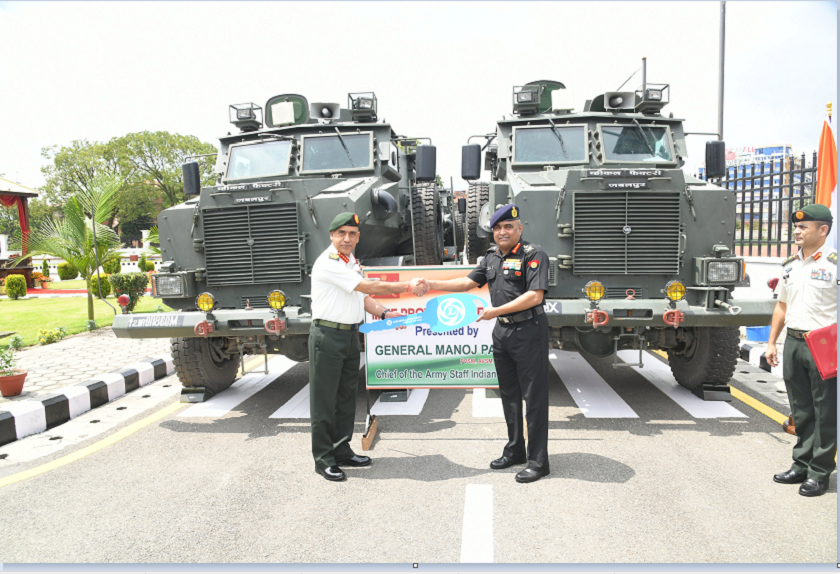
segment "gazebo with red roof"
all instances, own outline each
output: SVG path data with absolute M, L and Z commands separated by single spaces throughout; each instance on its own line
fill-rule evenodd
M 39 194 L 37 191 L 5 179 L 0 178 L 0 204 L 8 207 L 17 206 L 18 217 L 22 233 L 22 251 L 21 255 L 25 255 L 27 251 L 28 236 L 30 231 L 29 222 L 29 209 L 28 202 L 30 198 L 37 198 Z M 0 279 L 12 274 L 24 275 L 28 286 L 33 287 L 32 274 L 34 269 L 31 265 L 31 259 L 25 260 L 13 268 L 9 266 L 14 258 L 0 258 Z

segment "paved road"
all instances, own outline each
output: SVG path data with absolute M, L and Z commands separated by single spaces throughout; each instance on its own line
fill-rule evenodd
M 52 462 L 57 468 L 0 488 L 0 535 L 15 542 L 0 548 L 1 562 L 462 562 L 836 562 L 836 480 L 832 476 L 829 494 L 812 500 L 797 495 L 797 487 L 774 484 L 771 474 L 788 467 L 793 439 L 772 420 L 736 399 L 731 404 L 694 402 L 668 379 L 664 364 L 649 354 L 645 370 L 612 369 L 608 361 L 585 362 L 578 354 L 553 351 L 550 391 L 550 477 L 526 486 L 512 480 L 517 468 L 492 472 L 486 465 L 501 453 L 506 433 L 498 402 L 481 391 L 437 390 L 415 395 L 406 409 L 415 408 L 415 415 L 381 414 L 373 467 L 347 470 L 349 481 L 331 484 L 315 474 L 309 448 L 307 401 L 308 366 L 274 358 L 269 377 L 254 371 L 210 403 L 172 407 L 178 391 L 176 377 L 165 378 L 53 430 L 0 448 L 0 480 Z M 769 397 L 778 393 L 777 383 L 741 361 L 735 386 L 779 411 Z M 364 393 L 359 393 L 357 432 L 363 431 Z M 102 441 L 134 429 L 132 424 L 143 427 L 111 445 Z M 88 454 L 80 460 L 57 467 L 71 453 Z M 352 446 L 361 453 L 359 433 Z

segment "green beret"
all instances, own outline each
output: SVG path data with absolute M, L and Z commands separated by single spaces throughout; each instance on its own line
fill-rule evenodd
M 337 215 L 333 220 L 328 231 L 332 232 L 343 226 L 352 226 L 359 227 L 359 217 L 355 213 L 345 212 Z
M 799 210 L 792 213 L 791 216 L 791 221 L 794 223 L 805 221 L 822 221 L 833 222 L 833 216 L 831 211 L 827 206 L 820 204 L 812 204 L 806 206 Z

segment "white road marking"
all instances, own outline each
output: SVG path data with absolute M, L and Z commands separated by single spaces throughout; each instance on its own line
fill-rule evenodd
M 493 489 L 492 485 L 467 484 L 466 489 L 462 536 L 461 563 L 494 563 L 493 503 Z
M 371 414 L 378 415 L 418 415 L 420 414 L 429 395 L 430 389 L 412 389 L 409 394 L 408 400 L 404 402 L 381 402 L 381 394 L 371 408 Z
M 476 388 L 472 390 L 472 403 L 473 409 L 472 416 L 477 418 L 488 417 L 504 417 L 501 399 L 496 397 L 492 398 L 488 398 L 486 394 L 487 389 L 483 388 Z
M 268 417 L 272 419 L 288 418 L 301 419 L 306 419 L 310 418 L 310 385 L 307 383 L 304 387 L 274 413 Z
M 586 418 L 638 418 L 638 416 L 626 402 L 621 398 L 580 354 L 575 352 L 559 350 L 552 350 L 549 355 L 549 360 L 576 403 Z
M 253 372 L 238 380 L 230 387 L 207 401 L 193 406 L 182 412 L 177 416 L 186 418 L 197 417 L 219 417 L 223 416 L 274 381 L 281 375 L 298 364 L 284 356 L 277 356 L 269 362 L 269 374 L 267 375 L 260 371 Z
M 644 368 L 632 367 L 632 369 L 644 377 L 692 416 L 696 418 L 747 417 L 746 415 L 725 402 L 719 401 L 704 401 L 685 388 L 679 385 L 674 378 L 668 365 L 649 354 L 644 363 Z M 632 350 L 618 351 L 619 358 L 626 362 L 636 362 L 638 358 L 638 352 Z

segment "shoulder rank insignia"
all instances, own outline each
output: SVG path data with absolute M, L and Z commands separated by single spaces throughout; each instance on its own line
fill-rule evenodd
M 339 256 L 338 253 L 330 253 L 329 256 L 329 258 L 335 260 L 339 260 Z
M 837 255 L 836 253 L 832 253 L 827 256 L 828 261 L 829 261 L 836 264 L 837 260 Z
M 535 249 L 536 248 L 532 245 L 526 245 L 523 249 L 526 253 L 530 253 L 534 251 Z
M 796 259 L 796 255 L 791 255 L 782 262 L 782 264 L 783 266 L 788 264 Z

